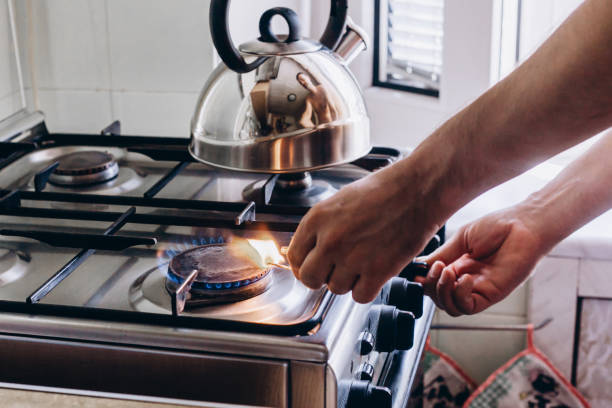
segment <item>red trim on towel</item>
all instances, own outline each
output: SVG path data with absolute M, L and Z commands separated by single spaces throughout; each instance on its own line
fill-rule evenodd
M 527 355 L 533 354 L 545 363 L 569 391 L 583 404 L 585 408 L 590 408 L 590 405 L 578 391 L 558 370 L 547 357 L 544 356 L 535 346 L 533 340 L 533 325 L 529 325 L 527 336 L 527 348 L 512 358 L 506 363 L 487 378 L 487 379 L 469 398 L 464 404 L 463 408 L 468 408 L 475 398 L 494 382 L 497 376 L 508 368 L 519 359 Z
M 448 364 L 459 374 L 462 379 L 472 387 L 472 389 L 477 389 L 477 383 L 456 363 L 450 356 L 435 348 L 430 345 L 430 338 L 428 338 L 425 346 L 425 350 L 430 352 L 438 356 Z

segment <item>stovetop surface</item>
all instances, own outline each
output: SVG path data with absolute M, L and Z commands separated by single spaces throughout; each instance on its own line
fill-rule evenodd
M 173 254 L 210 242 L 229 242 L 238 238 L 272 239 L 280 246 L 287 245 L 301 217 L 309 208 L 272 205 L 256 206 L 243 199 L 243 191 L 252 183 L 264 184 L 270 175 L 220 171 L 190 160 L 186 150 L 187 140 L 109 136 L 46 134 L 42 140 L 28 139 L 23 144 L 32 146 L 0 170 L 0 221 L 3 231 L 0 235 L 0 309 L 57 313 L 64 315 L 152 322 L 173 325 L 282 334 L 306 334 L 319 325 L 333 296 L 324 289 L 313 291 L 306 288 L 287 269 L 271 268 L 269 289 L 262 294 L 246 300 L 233 303 L 177 310 L 165 285 L 168 264 Z M 48 181 L 49 170 L 60 157 L 70 153 L 93 150 L 113 154 L 119 165 L 119 175 L 110 181 L 86 187 L 69 187 L 56 185 Z M 363 168 L 351 164 L 313 172 L 313 180 L 328 183 L 336 189 L 369 174 Z M 120 250 L 105 250 L 104 245 L 117 244 L 117 237 L 139 239 L 145 237 L 158 239 L 154 245 L 131 245 Z M 99 237 L 113 235 L 99 250 L 89 250 L 86 241 L 78 242 L 83 236 Z M 121 224 L 117 230 L 108 234 L 112 222 Z M 41 238 L 41 232 L 56 234 Z

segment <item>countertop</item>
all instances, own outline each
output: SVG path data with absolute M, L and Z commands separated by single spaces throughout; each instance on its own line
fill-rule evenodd
M 4 407 L 19 408 L 55 408 L 59 407 L 66 408 L 167 408 L 190 407 L 219 408 L 248 408 L 243 406 L 211 403 L 189 403 L 183 404 L 179 402 L 175 403 L 171 401 L 162 403 L 134 400 L 109 397 L 104 394 L 99 393 L 90 393 L 93 395 L 80 395 L 69 393 L 65 390 L 53 389 L 44 387 L 9 385 L 3 383 L 0 387 L 0 406 Z
M 560 164 L 546 162 L 519 176 L 485 193 L 474 200 L 459 211 L 448 221 L 447 226 L 449 237 L 463 225 L 487 214 L 515 204 L 523 200 L 531 193 L 541 188 L 564 168 Z M 553 249 L 549 255 L 560 257 L 597 259 L 602 260 L 612 260 L 612 211 L 608 211 L 572 234 Z

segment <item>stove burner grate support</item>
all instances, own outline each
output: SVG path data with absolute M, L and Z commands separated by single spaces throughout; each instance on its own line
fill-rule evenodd
M 97 251 L 94 249 L 83 249 L 56 273 L 26 299 L 26 302 L 30 304 L 37 303 L 41 300 L 66 278 L 79 266 L 87 259 Z M 131 216 L 136 212 L 136 208 L 132 207 L 120 216 L 110 227 L 105 230 L 104 235 L 113 235 L 123 227 Z
M 184 311 L 187 303 L 190 297 L 191 289 L 198 275 L 199 271 L 194 270 L 185 280 L 171 295 L 171 302 L 172 314 L 175 318 Z

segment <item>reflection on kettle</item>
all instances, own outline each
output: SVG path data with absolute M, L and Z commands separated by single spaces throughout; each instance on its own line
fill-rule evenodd
M 347 15 L 348 0 L 334 0 L 331 5 L 330 18 L 323 37 L 318 41 L 302 37 L 298 15 L 291 9 L 279 7 L 265 11 L 260 20 L 260 37 L 235 48 L 228 33 L 228 0 L 211 0 L 210 16 L 212 37 L 223 63 L 213 72 L 201 93 L 192 122 L 190 151 L 197 160 L 216 166 L 234 170 L 270 173 L 296 173 L 353 161 L 367 154 L 371 148 L 368 115 L 360 88 L 347 66 L 366 46 L 365 34 L 351 22 Z M 272 32 L 272 18 L 282 16 L 288 24 L 289 34 L 280 36 Z
M 322 84 L 315 85 L 310 77 L 304 73 L 299 73 L 296 77 L 298 81 L 309 93 L 306 99 L 305 109 L 299 122 L 303 128 L 313 128 L 322 123 L 330 123 L 336 120 L 338 116 L 334 100 Z

